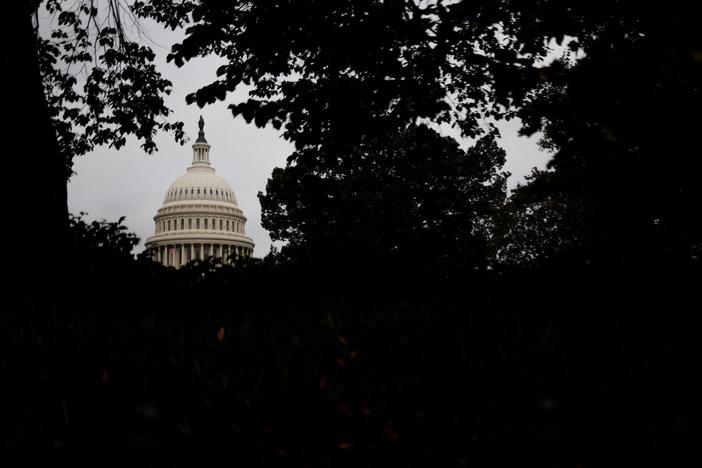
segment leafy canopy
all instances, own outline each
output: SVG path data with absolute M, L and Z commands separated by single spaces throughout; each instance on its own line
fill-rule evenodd
M 87 0 L 77 1 L 47 0 L 43 5 L 50 19 L 46 34 L 37 19 L 38 32 L 37 43 L 40 68 L 51 119 L 66 166 L 66 178 L 70 177 L 73 157 L 87 153 L 97 145 L 108 144 L 118 149 L 125 144 L 127 136 L 134 135 L 142 142 L 142 148 L 149 153 L 157 149 L 154 138 L 158 131 L 171 132 L 177 141 L 184 143 L 183 123 L 169 120 L 171 112 L 166 106 L 163 98 L 171 92 L 171 82 L 160 75 L 154 64 L 155 55 L 151 48 L 130 39 L 125 31 L 127 21 L 139 29 L 138 21 L 129 8 L 118 0 L 110 0 L 98 3 Z
M 289 242 L 282 252 L 295 254 L 302 247 L 310 249 L 316 256 L 348 256 L 347 262 L 360 258 L 381 262 L 452 266 L 461 265 L 484 269 L 488 261 L 487 242 L 492 230 L 492 217 L 504 201 L 507 174 L 500 171 L 505 159 L 505 152 L 496 145 L 494 133 L 483 138 L 467 151 L 461 150 L 453 138 L 443 137 L 423 124 L 385 135 L 365 138 L 347 153 L 325 155 L 323 164 L 319 162 L 317 149 L 300 150 L 292 157 L 298 162 L 283 169 L 275 169 L 264 194 L 259 192 L 263 216 L 263 224 L 273 239 Z

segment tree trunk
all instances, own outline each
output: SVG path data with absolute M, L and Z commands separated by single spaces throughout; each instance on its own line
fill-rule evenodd
M 43 302 L 57 300 L 64 288 L 62 283 L 68 223 L 67 196 L 64 162 L 60 153 L 55 132 L 52 126 L 39 69 L 36 36 L 32 22 L 33 2 L 13 1 L 3 5 L 2 22 L 5 47 L 1 60 L 6 81 L 4 126 L 7 133 L 4 139 L 5 157 L 4 197 L 7 210 L 4 226 L 6 234 L 4 268 L 12 287 L 12 293 L 22 301 Z

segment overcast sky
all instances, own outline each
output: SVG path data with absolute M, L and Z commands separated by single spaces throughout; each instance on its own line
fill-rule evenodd
M 206 137 L 211 147 L 210 160 L 217 173 L 225 178 L 234 189 L 240 207 L 247 218 L 246 233 L 256 242 L 254 256 L 262 257 L 269 251 L 271 242 L 267 232 L 261 227 L 260 210 L 257 193 L 264 190 L 268 178 L 274 167 L 284 167 L 286 158 L 292 151 L 292 145 L 286 141 L 272 128 L 260 129 L 240 118 L 234 119 L 226 106 L 246 96 L 243 90 L 227 97 L 225 101 L 201 109 L 195 105 L 185 105 L 185 95 L 214 80 L 216 68 L 224 62 L 218 56 L 195 60 L 179 68 L 165 60 L 171 45 L 184 36 L 182 31 L 171 32 L 150 22 L 144 22 L 143 26 L 149 32 L 160 72 L 173 83 L 173 91 L 166 102 L 173 112 L 174 119 L 183 121 L 190 140 L 185 146 L 178 145 L 169 134 L 159 135 L 157 139 L 159 151 L 151 155 L 146 154 L 134 138 L 118 151 L 107 147 L 102 147 L 75 160 L 74 168 L 75 174 L 68 184 L 69 210 L 73 213 L 88 212 L 88 219 L 116 220 L 121 216 L 126 216 L 126 225 L 142 239 L 137 251 L 143 250 L 143 243 L 154 231 L 153 217 L 162 203 L 166 190 L 175 179 L 183 174 L 192 161 L 191 145 L 197 137 L 197 120 L 201 114 L 205 120 Z M 535 167 L 543 168 L 550 157 L 538 149 L 535 137 L 527 138 L 517 136 L 518 123 L 514 121 L 500 126 L 503 136 L 501 143 L 507 152 L 506 170 L 512 174 L 509 182 L 511 188 Z M 454 136 L 458 134 L 450 129 L 441 129 L 442 133 Z M 471 141 L 460 141 L 463 148 L 470 145 Z

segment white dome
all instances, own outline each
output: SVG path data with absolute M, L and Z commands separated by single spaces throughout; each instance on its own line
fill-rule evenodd
M 208 167 L 194 167 L 187 168 L 187 172 L 174 181 L 168 189 L 164 198 L 164 205 L 173 202 L 199 200 L 207 200 L 218 201 L 238 205 L 235 193 L 232 188 L 225 179 L 215 173 L 215 169 Z
M 234 258 L 252 256 L 254 243 L 245 233 L 246 218 L 238 205 L 234 191 L 224 178 L 216 174 L 209 161 L 210 146 L 204 136 L 204 123 L 201 117 L 199 137 L 193 146 L 193 162 L 186 172 L 172 183 L 166 193 L 163 204 L 154 217 L 155 225 L 155 234 L 146 240 L 146 247 L 153 259 L 167 266 L 181 267 L 190 261 L 210 257 L 220 258 L 224 263 Z

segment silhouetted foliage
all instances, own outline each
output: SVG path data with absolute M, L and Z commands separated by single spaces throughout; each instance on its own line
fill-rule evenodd
M 700 127 L 701 5 L 691 0 L 658 5 L 641 2 L 486 1 L 455 2 L 371 1 L 241 2 L 153 0 L 135 3 L 135 11 L 172 27 L 191 24 L 186 39 L 171 51 L 176 64 L 214 51 L 227 59 L 216 81 L 189 97 L 200 104 L 222 100 L 241 83 L 254 86 L 249 100 L 233 104 L 232 112 L 258 124 L 280 127 L 297 148 L 285 168 L 275 170 L 261 199 L 265 224 L 275 239 L 287 242 L 280 253 L 227 265 L 208 259 L 174 270 L 131 253 L 137 239 L 121 223 L 70 218 L 64 271 L 47 268 L 33 255 L 25 265 L 42 288 L 55 281 L 74 286 L 60 303 L 36 294 L 0 310 L 0 401 L 2 453 L 19 466 L 38 453 L 57 465 L 418 467 L 449 466 L 559 467 L 652 466 L 699 466 L 698 434 L 701 420 L 702 327 L 697 316 L 700 283 L 699 148 L 696 135 Z M 542 144 L 557 153 L 549 171 L 536 171 L 505 200 L 504 156 L 486 119 L 521 116 L 525 133 L 543 132 Z M 477 142 L 467 152 L 418 121 L 456 124 Z M 568 47 L 560 59 L 542 63 L 553 41 Z M 21 67 L 40 89 L 37 64 L 25 59 Z M 134 58 L 148 69 L 149 53 Z M 32 94 L 28 109 L 43 109 Z M 147 105 L 158 115 L 158 100 Z
M 646 466 L 683 466 L 699 460 L 695 447 L 695 426 L 702 416 L 695 370 L 702 362 L 698 346 L 700 329 L 689 324 L 684 315 L 700 277 L 679 275 L 671 278 L 619 269 L 604 275 L 579 269 L 535 270 L 530 275 L 497 275 L 459 290 L 431 283 L 403 297 L 353 295 L 364 278 L 344 278 L 344 288 L 320 288 L 315 273 L 298 264 L 251 260 L 237 266 L 213 268 L 211 261 L 195 262 L 178 271 L 134 257 L 129 250 L 135 240 L 119 222 L 85 222 L 78 216 L 71 223 L 74 240 L 71 259 L 78 266 L 70 305 L 51 311 L 44 308 L 0 311 L 2 442 L 8 466 L 25 464 L 37 456 L 51 455 L 50 465 L 223 466 L 235 463 L 241 466 L 462 466 L 469 462 L 479 466 L 617 466 L 628 463 Z
M 120 148 L 131 134 L 143 141 L 143 148 L 149 152 L 155 150 L 154 137 L 158 130 L 172 131 L 177 141 L 183 142 L 182 123 L 166 120 L 171 111 L 164 106 L 164 96 L 170 92 L 170 82 L 162 78 L 153 65 L 154 55 L 150 48 L 130 40 L 124 28 L 137 24 L 128 7 L 122 0 L 91 1 L 45 0 L 47 1 L 9 2 L 2 15 L 3 41 L 7 46 L 1 60 L 8 79 L 5 107 L 11 111 L 4 128 L 13 141 L 22 145 L 13 147 L 14 157 L 29 159 L 32 170 L 32 183 L 28 188 L 26 178 L 15 176 L 8 178 L 6 190 L 8 211 L 5 216 L 17 225 L 25 227 L 36 224 L 34 210 L 41 205 L 43 212 L 42 229 L 26 229 L 23 238 L 26 247 L 8 252 L 5 274 L 11 278 L 12 290 L 27 290 L 28 295 L 44 294 L 58 297 L 66 286 L 61 280 L 67 276 L 58 272 L 65 264 L 68 224 L 66 183 L 71 174 L 73 157 L 86 153 L 98 145 L 108 144 Z M 40 262 L 55 270 L 57 281 L 41 285 L 32 279 L 31 266 Z
M 327 162 L 322 165 L 315 149 L 300 150 L 290 157 L 293 162 L 284 169 L 275 169 L 264 193 L 259 194 L 263 215 L 263 225 L 271 234 L 272 239 L 286 242 L 281 254 L 294 259 L 300 255 L 318 257 L 320 264 L 335 264 L 346 269 L 358 260 L 377 268 L 382 265 L 399 268 L 444 270 L 458 268 L 485 270 L 489 262 L 488 239 L 492 233 L 493 217 L 503 203 L 506 187 L 506 174 L 500 172 L 505 156 L 492 135 L 484 137 L 466 152 L 451 138 L 443 137 L 425 126 L 415 126 L 389 135 L 368 137 L 353 148 L 339 150 L 338 154 L 321 157 Z
M 545 130 L 544 144 L 556 152 L 554 178 L 566 177 L 556 198 L 568 198 L 589 229 L 578 237 L 591 250 L 631 251 L 630 257 L 652 248 L 664 253 L 673 248 L 680 261 L 700 249 L 698 217 L 693 215 L 698 171 L 694 136 L 700 122 L 687 110 L 698 105 L 700 64 L 699 5 L 691 1 L 674 2 L 662 20 L 657 6 L 631 1 L 608 3 L 546 1 L 537 4 L 509 1 L 490 1 L 443 3 L 403 1 L 267 3 L 180 2 L 177 8 L 155 1 L 139 11 L 172 26 L 190 23 L 185 40 L 174 46 L 170 57 L 179 65 L 204 53 L 217 52 L 229 61 L 218 70 L 218 79 L 188 97 L 200 105 L 223 99 L 241 83 L 254 86 L 247 100 L 231 106 L 233 113 L 262 126 L 272 123 L 302 150 L 291 155 L 291 165 L 300 154 L 315 162 L 319 175 L 334 168 L 338 154 L 346 141 L 353 145 L 365 135 L 382 135 L 424 119 L 458 125 L 466 135 L 475 136 L 485 130 L 485 119 L 522 117 L 525 133 Z M 555 42 L 564 46 L 563 56 L 546 65 L 544 61 Z
M 581 239 L 584 229 L 582 217 L 575 202 L 571 202 L 553 186 L 559 182 L 559 178 L 552 171 L 539 171 L 534 169 L 530 175 L 526 177 L 526 184 L 517 186 L 496 217 L 495 235 L 491 239 L 491 250 L 495 254 L 497 263 L 502 266 L 530 267 L 558 256 L 562 253 L 582 248 L 583 243 Z
M 582 223 L 581 239 L 589 247 L 593 261 L 611 262 L 613 256 L 628 262 L 687 264 L 702 240 L 702 219 L 694 212 L 702 194 L 699 181 L 700 163 L 697 130 L 702 123 L 696 110 L 702 103 L 702 93 L 697 84 L 702 78 L 702 60 L 698 57 L 702 42 L 696 17 L 700 6 L 681 1 L 673 5 L 662 19 L 657 10 L 641 5 L 627 7 L 625 11 L 631 16 L 615 30 L 606 29 L 586 50 L 586 56 L 576 62 L 558 61 L 544 71 L 548 83 L 539 90 L 531 105 L 520 112 L 529 128 L 544 127 L 544 144 L 556 151 L 552 166 L 559 181 L 553 195 L 574 202 Z
M 101 145 L 109 145 L 118 149 L 126 143 L 127 136 L 133 135 L 143 141 L 142 148 L 151 154 L 156 148 L 154 137 L 158 131 L 172 132 L 177 141 L 184 142 L 183 122 L 168 122 L 167 117 L 172 113 L 165 105 L 163 98 L 171 92 L 171 82 L 161 77 L 154 64 L 155 55 L 150 47 L 130 39 L 126 28 L 141 28 L 132 12 L 118 0 L 110 0 L 101 3 L 85 0 L 76 2 L 63 0 L 48 0 L 41 4 L 49 18 L 46 37 L 37 36 L 39 64 L 52 123 L 67 167 L 66 178 L 70 177 L 73 157 L 82 155 Z

